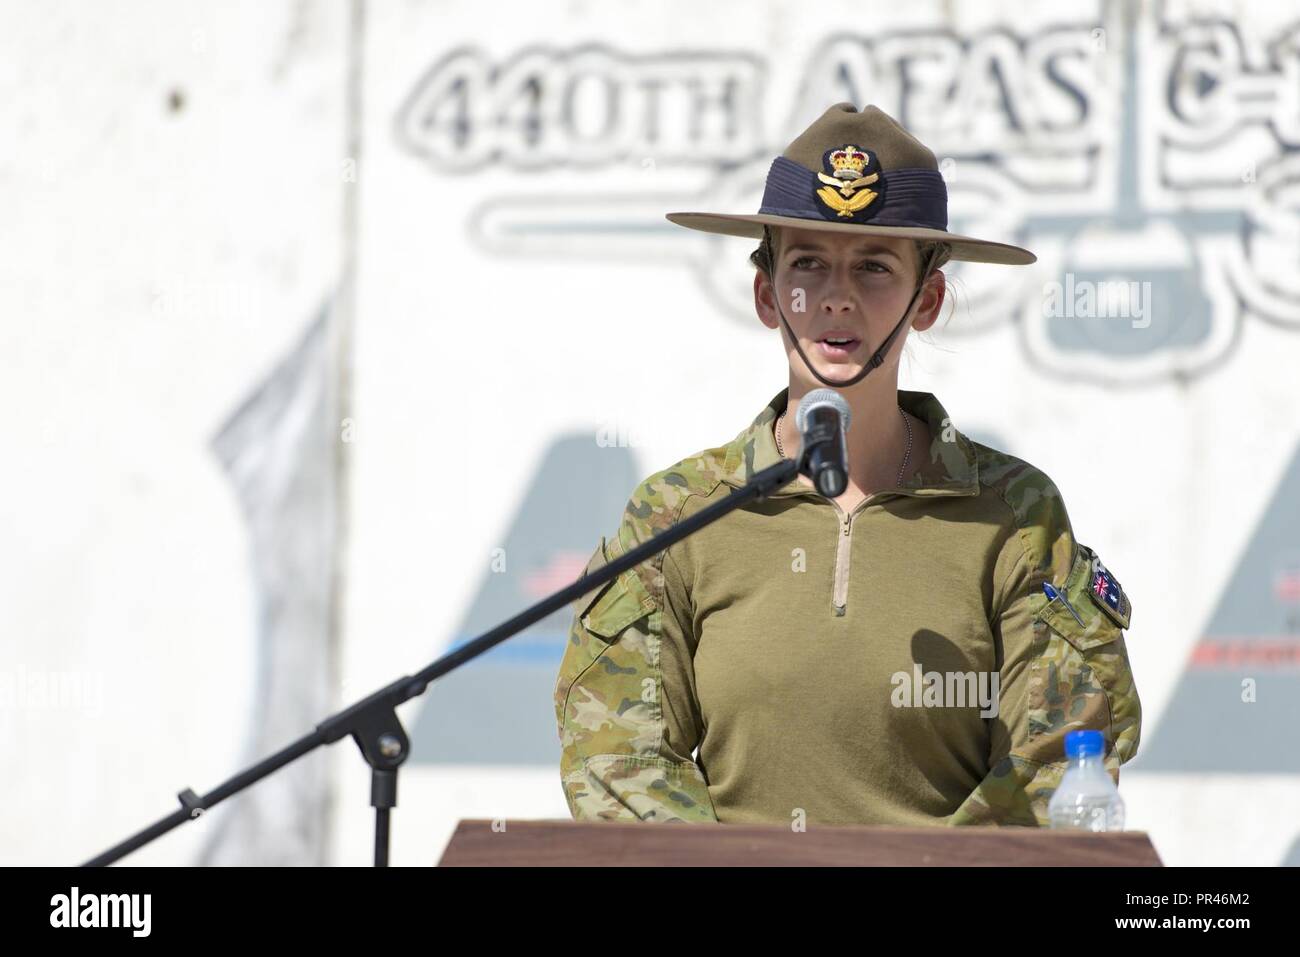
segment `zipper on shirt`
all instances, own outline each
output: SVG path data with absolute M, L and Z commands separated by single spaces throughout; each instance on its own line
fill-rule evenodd
M 877 496 L 873 493 L 857 505 L 851 513 L 846 514 L 836 501 L 828 499 L 835 509 L 838 516 L 837 543 L 833 582 L 833 590 L 832 603 L 835 616 L 842 616 L 846 613 L 847 593 L 850 565 L 852 523 L 853 517 L 868 505 Z

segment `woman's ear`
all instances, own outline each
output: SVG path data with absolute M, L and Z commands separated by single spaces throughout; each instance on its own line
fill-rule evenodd
M 927 279 L 918 303 L 917 314 L 911 326 L 915 331 L 925 331 L 932 327 L 938 319 L 946 294 L 946 279 L 942 271 L 935 269 Z
M 766 274 L 760 269 L 756 269 L 754 279 L 754 296 L 756 312 L 761 322 L 769 329 L 778 329 L 779 322 L 775 309 L 775 291 Z

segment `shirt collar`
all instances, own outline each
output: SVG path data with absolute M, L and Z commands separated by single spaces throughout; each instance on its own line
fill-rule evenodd
M 880 492 L 913 496 L 979 495 L 978 458 L 974 444 L 955 427 L 940 401 L 931 393 L 899 389 L 898 404 L 906 411 L 925 421 L 933 438 L 927 451 L 918 461 L 913 449 L 915 469 L 902 483 Z M 776 448 L 773 424 L 787 406 L 789 387 L 779 392 L 755 418 L 728 446 L 723 468 L 723 482 L 736 487 L 746 484 L 754 474 L 779 462 L 781 457 Z M 817 493 L 811 488 L 793 480 L 768 497 Z

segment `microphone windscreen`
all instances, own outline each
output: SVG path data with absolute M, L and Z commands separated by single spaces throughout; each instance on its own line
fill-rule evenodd
M 839 413 L 842 432 L 847 433 L 851 417 L 851 407 L 840 393 L 830 388 L 818 388 L 806 394 L 800 402 L 795 419 L 796 427 L 802 435 L 806 430 L 808 418 L 814 409 L 820 406 L 831 406 Z

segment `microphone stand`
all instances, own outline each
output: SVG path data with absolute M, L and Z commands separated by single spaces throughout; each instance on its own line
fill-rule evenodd
M 598 569 L 437 660 L 414 675 L 403 676 L 315 726 L 315 730 L 200 796 L 188 787 L 177 794 L 181 808 L 88 861 L 83 866 L 107 866 L 188 821 L 318 747 L 351 736 L 371 770 L 371 806 L 375 808 L 374 866 L 388 866 L 390 813 L 397 803 L 397 771 L 410 753 L 410 741 L 394 710 L 398 705 L 423 693 L 432 681 L 461 666 L 520 631 L 750 501 L 759 500 L 785 485 L 804 469 L 809 452 L 802 448 L 799 461 L 786 459 L 753 475 L 746 485 Z

